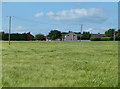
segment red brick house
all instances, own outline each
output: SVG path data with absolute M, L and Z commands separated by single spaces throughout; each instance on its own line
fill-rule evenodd
M 34 40 L 34 36 L 31 34 L 29 33 L 31 32 L 27 33 L 27 38 L 30 42 L 30 40 Z

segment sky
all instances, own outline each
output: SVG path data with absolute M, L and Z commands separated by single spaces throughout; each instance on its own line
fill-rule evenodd
M 14 33 L 18 33 L 31 32 L 33 35 L 40 34 L 38 33 L 46 35 L 52 30 L 58 30 L 62 32 L 66 32 L 71 31 L 76 32 L 80 32 L 81 26 L 82 23 L 83 25 L 83 31 L 88 31 L 92 33 L 103 33 L 110 28 L 117 28 L 118 26 L 118 3 L 116 2 L 3 2 L 2 5 L 2 29 L 4 32 L 8 32 L 8 30 L 9 18 L 6 16 L 15 16 L 13 17 L 12 18 L 12 27 L 11 32 Z

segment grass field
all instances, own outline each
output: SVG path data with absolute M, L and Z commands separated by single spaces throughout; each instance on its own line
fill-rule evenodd
M 9 47 L 8 42 L 3 42 L 3 48 L 2 46 L 3 55 L 2 53 L 3 61 L 2 59 L 3 67 L 3 86 L 16 87 L 113 87 L 118 86 L 118 42 L 108 41 L 110 42 L 101 42 L 103 41 L 95 42 L 37 42 L 39 41 L 34 42 L 30 41 L 31 42 L 12 42 L 10 46 Z

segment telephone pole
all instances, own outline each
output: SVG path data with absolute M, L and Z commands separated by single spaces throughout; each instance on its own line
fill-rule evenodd
M 83 24 L 81 24 L 81 30 L 80 41 L 81 41 L 82 34 L 82 30 Z
M 115 41 L 115 28 L 114 31 L 114 36 L 113 40 Z
M 8 35 L 9 44 L 10 46 L 10 40 L 11 28 L 11 20 L 13 16 L 6 16 L 9 17 L 9 37 Z

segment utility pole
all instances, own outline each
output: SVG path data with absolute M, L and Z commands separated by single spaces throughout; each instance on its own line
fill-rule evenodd
M 113 40 L 115 41 L 115 28 L 114 31 L 114 36 Z
M 82 30 L 83 24 L 81 24 L 81 31 L 80 40 L 81 42 Z
M 8 38 L 9 42 L 9 46 L 10 44 L 10 40 L 11 28 L 11 20 L 13 16 L 8 16 L 9 18 L 9 36 Z

